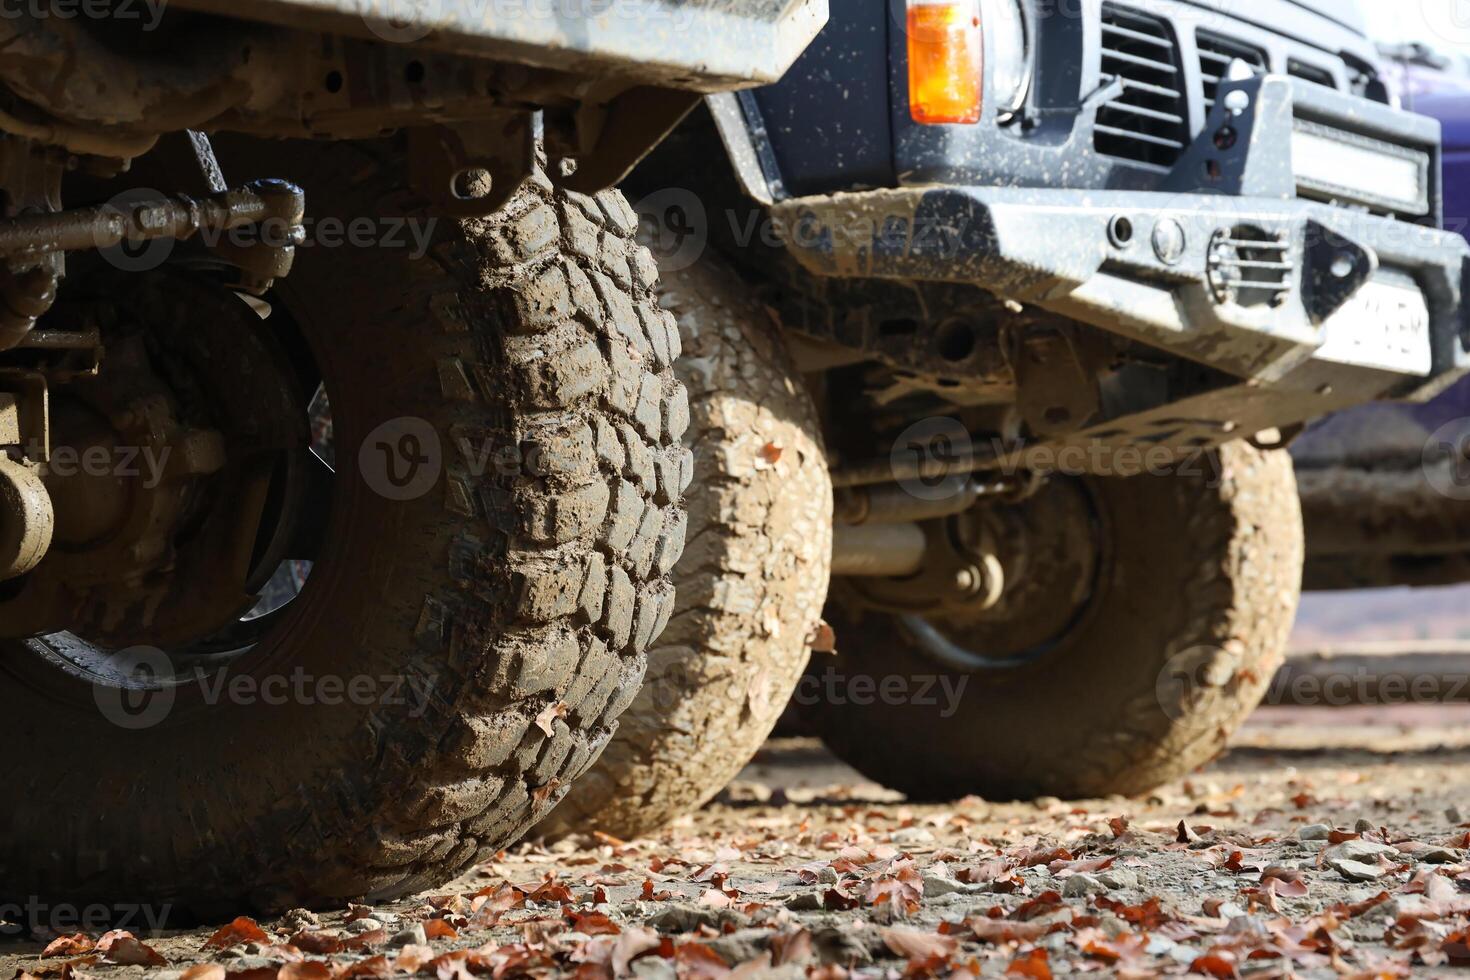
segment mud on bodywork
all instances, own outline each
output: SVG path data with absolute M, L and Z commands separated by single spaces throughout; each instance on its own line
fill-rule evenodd
M 1442 387 L 1465 371 L 1467 326 L 1460 295 L 1470 273 L 1470 246 L 1428 225 L 1297 199 L 1290 146 L 1302 118 L 1345 126 L 1418 151 L 1427 170 L 1439 146 L 1435 124 L 1287 79 L 1267 77 L 1222 84 L 1215 115 L 1159 189 L 1152 193 L 999 187 L 915 187 L 791 199 L 773 205 L 796 259 L 818 276 L 962 283 L 984 287 L 1013 305 L 1046 311 L 1213 369 L 1219 376 L 1191 391 L 1173 388 L 1150 404 L 1131 399 L 1111 411 L 1102 399 L 1074 419 L 1067 438 L 1129 441 L 1167 435 L 1171 443 L 1213 444 L 1266 428 L 1296 425 L 1336 408 L 1374 398 L 1406 396 Z M 1422 301 L 1425 318 L 1406 312 Z M 1436 212 L 1437 195 L 1423 205 Z

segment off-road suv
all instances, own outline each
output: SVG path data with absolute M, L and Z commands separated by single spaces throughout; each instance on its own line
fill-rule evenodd
M 812 666 L 795 690 L 799 708 L 838 754 L 878 780 L 917 797 L 1079 795 L 1143 791 L 1212 757 L 1255 704 L 1280 662 L 1300 589 L 1303 554 L 1300 510 L 1286 447 L 1306 422 L 1340 407 L 1381 398 L 1424 398 L 1461 375 L 1466 365 L 1466 242 L 1441 231 L 1440 126 L 1394 107 L 1354 5 L 1324 0 L 1263 0 L 1226 4 L 1170 0 L 910 0 L 885 4 L 843 0 L 823 33 L 778 85 L 713 99 L 629 179 L 629 195 L 658 220 L 665 266 L 723 263 L 744 278 L 713 303 L 775 330 L 794 360 L 785 380 L 808 391 L 813 442 L 824 441 L 836 492 L 832 595 Z M 697 322 L 712 315 L 704 293 L 670 307 Z
M 824 2 L 758 3 L 325 0 L 108 0 L 9 7 L 0 21 L 0 735 L 6 746 L 0 766 L 0 915 L 74 903 L 145 903 L 175 913 L 382 898 L 440 883 L 534 826 L 599 754 L 642 680 L 648 648 L 674 612 L 670 571 L 684 547 L 689 401 L 672 374 L 680 336 L 654 295 L 657 272 L 615 182 L 706 93 L 775 80 L 825 20 Z M 230 186 L 235 171 L 270 178 Z

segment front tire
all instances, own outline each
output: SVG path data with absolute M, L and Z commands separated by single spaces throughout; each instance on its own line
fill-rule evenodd
M 1001 800 L 1051 795 L 1075 798 L 1144 793 L 1213 759 L 1261 698 L 1281 662 L 1299 597 L 1303 549 L 1300 511 L 1288 454 L 1259 451 L 1243 443 L 1227 446 L 1174 474 L 1082 480 L 1094 512 L 1100 566 L 1081 611 L 1056 637 L 1028 637 L 1026 655 L 970 672 L 954 668 L 932 654 L 936 633 L 917 621 L 862 608 L 846 590 L 836 590 L 827 615 L 836 630 L 838 657 L 816 665 L 802 684 L 801 709 L 836 754 L 872 779 L 919 800 L 951 799 L 971 793 Z M 1031 622 L 945 632 L 957 644 L 1000 646 L 1031 628 Z M 1044 593 L 1046 602 L 1063 603 L 1080 579 L 1072 568 Z M 1063 563 L 1081 542 L 1054 542 L 1057 552 L 1027 574 L 1046 575 L 1046 563 Z
M 475 221 L 436 220 L 430 254 L 419 259 L 405 246 L 305 248 L 279 293 L 276 315 L 301 324 L 331 402 L 337 465 L 325 542 L 308 579 L 278 625 L 206 683 L 170 687 L 168 710 L 145 726 L 120 727 L 97 705 L 110 680 L 78 662 L 60 670 L 21 644 L 4 651 L 0 704 L 7 748 L 0 770 L 9 830 L 0 841 L 0 875 L 8 895 L 91 902 L 144 900 L 196 912 L 387 899 L 441 883 L 525 833 L 597 757 L 642 681 L 646 651 L 674 611 L 670 571 L 684 544 L 682 497 L 693 463 L 679 442 L 688 418 L 684 391 L 672 374 L 678 331 L 656 304 L 654 262 L 635 242 L 636 216 L 616 191 L 592 198 L 558 192 L 538 173 L 501 213 Z M 316 221 L 408 216 L 429 221 L 395 177 L 390 149 L 352 145 L 299 146 L 246 153 L 304 186 Z M 383 480 L 378 451 L 402 445 L 436 476 L 416 487 Z

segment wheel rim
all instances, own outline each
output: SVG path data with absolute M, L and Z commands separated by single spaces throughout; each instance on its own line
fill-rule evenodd
M 160 386 L 172 400 L 171 410 L 191 424 L 209 418 L 223 430 L 228 464 L 179 488 L 178 523 L 169 527 L 179 553 L 206 547 L 204 530 L 231 517 L 239 519 L 238 548 L 228 556 L 247 560 L 239 587 L 241 599 L 233 608 L 221 595 L 213 605 L 214 618 L 162 626 L 165 641 L 143 629 L 138 635 L 69 621 L 9 644 L 20 648 L 5 657 L 6 667 L 28 678 L 55 669 L 94 686 L 124 690 L 159 690 L 182 686 L 237 664 L 298 613 L 318 554 L 335 484 L 330 451 L 330 402 L 304 333 L 278 296 L 246 304 L 240 295 L 198 276 L 183 277 L 162 272 L 117 303 L 126 322 L 135 295 L 146 296 L 148 290 L 180 288 L 232 325 L 240 342 L 232 346 L 221 329 L 198 341 L 197 349 L 214 344 L 209 356 L 248 377 L 231 386 L 212 371 L 193 372 L 201 351 L 169 349 L 182 332 L 176 323 L 160 331 L 136 330 L 127 342 L 143 341 L 160 376 L 178 384 Z M 47 557 L 0 605 L 0 623 L 44 589 Z M 243 473 L 259 483 L 259 505 L 255 511 L 228 509 L 237 494 L 224 488 Z M 87 557 L 89 541 L 60 552 L 58 561 L 72 570 Z M 150 473 L 173 473 L 168 461 L 181 446 L 152 444 L 161 462 Z M 187 601 L 187 587 L 170 589 L 159 611 L 163 620 L 175 611 L 167 602 Z M 128 544 L 113 529 L 96 539 L 111 547 Z M 105 392 L 108 365 L 105 358 L 95 386 Z M 156 313 L 156 304 L 143 298 L 137 308 Z M 137 507 L 136 476 L 126 498 Z M 81 307 L 107 304 L 83 299 Z M 104 582 L 98 591 L 105 596 L 111 583 Z M 253 421 L 243 428 L 236 424 L 244 417 Z M 118 329 L 133 330 L 139 324 L 127 323 Z
M 949 669 L 971 674 L 1004 674 L 1030 669 L 1047 662 L 1069 648 L 1069 640 L 1085 631 L 1106 591 L 1112 564 L 1111 527 L 1096 488 L 1087 480 L 1053 479 L 1029 499 L 1001 508 L 981 506 L 958 520 L 989 519 L 993 527 L 998 520 L 1008 528 L 985 535 L 995 548 L 1000 565 L 1005 569 L 1006 583 L 1000 603 L 988 609 L 979 603 L 948 603 L 933 613 L 900 612 L 897 622 L 923 656 Z

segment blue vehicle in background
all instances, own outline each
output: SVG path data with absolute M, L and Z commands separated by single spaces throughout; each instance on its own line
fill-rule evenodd
M 1307 532 L 1306 589 L 1319 591 L 1398 586 L 1442 586 L 1470 581 L 1470 521 L 1466 521 L 1470 479 L 1465 460 L 1470 437 L 1470 382 L 1460 381 L 1426 404 L 1372 404 L 1331 416 L 1309 429 L 1293 446 Z M 1470 58 L 1442 54 L 1418 43 L 1384 48 L 1388 82 L 1406 109 L 1435 117 L 1443 127 L 1444 228 L 1470 236 Z

